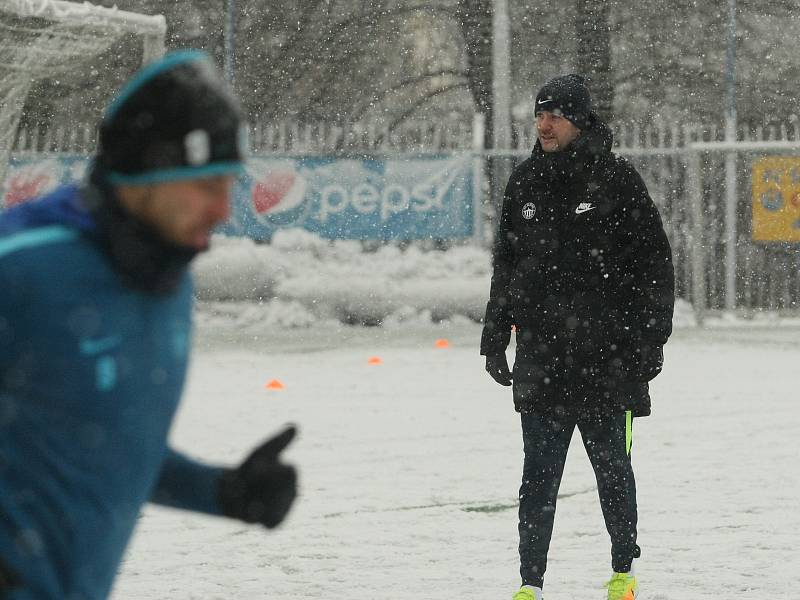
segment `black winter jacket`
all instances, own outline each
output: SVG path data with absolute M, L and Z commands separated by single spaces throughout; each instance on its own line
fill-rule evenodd
M 650 414 L 650 403 L 647 382 L 660 371 L 661 348 L 671 334 L 674 297 L 674 278 L 670 247 L 657 210 L 641 177 L 629 162 L 611 152 L 612 135 L 608 127 L 593 114 L 591 127 L 584 131 L 562 152 L 544 153 L 538 141 L 531 156 L 514 170 L 507 185 L 493 253 L 493 273 L 481 344 L 481 355 L 503 354 L 509 342 L 512 326 L 516 327 L 517 355 L 514 367 L 514 395 L 517 411 L 564 404 L 632 410 L 638 416 Z

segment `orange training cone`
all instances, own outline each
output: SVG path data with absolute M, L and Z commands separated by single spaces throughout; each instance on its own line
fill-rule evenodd
M 379 365 L 383 364 L 383 362 L 381 358 L 377 356 L 373 356 L 368 359 L 368 364 L 371 365 Z
M 437 339 L 435 343 L 435 347 L 441 349 L 445 349 L 450 347 L 450 343 L 447 339 L 441 338 L 443 339 Z
M 271 390 L 283 390 L 285 387 L 283 383 L 277 379 L 273 379 L 268 382 L 265 386 L 266 389 Z

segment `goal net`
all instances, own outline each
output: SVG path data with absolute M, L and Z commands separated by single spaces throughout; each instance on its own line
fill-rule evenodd
M 81 68 L 127 33 L 142 37 L 144 63 L 163 55 L 166 29 L 166 21 L 162 15 L 151 16 L 93 5 L 88 2 L 79 3 L 62 0 L 0 0 L 0 193 L 4 187 L 6 171 L 26 97 L 31 88 L 38 80 L 56 77 Z

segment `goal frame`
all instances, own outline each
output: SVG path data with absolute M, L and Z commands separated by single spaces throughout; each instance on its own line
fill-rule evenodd
M 148 15 L 95 5 L 85 1 L 81 3 L 62 0 L 0 0 L 0 11 L 22 19 L 29 18 L 42 19 L 53 23 L 74 24 L 77 28 L 89 26 L 107 30 L 122 34 L 131 33 L 141 37 L 143 49 L 142 64 L 146 64 L 164 55 L 167 26 L 166 19 L 163 15 Z M 20 114 L 13 114 L 20 111 L 22 107 L 12 107 L 0 105 L 0 111 L 5 110 L 10 111 L 10 131 L 0 132 L 0 194 L 4 190 L 6 176 L 14 139 L 17 133 Z M 56 75 L 63 71 L 54 70 L 51 74 L 37 78 L 31 77 L 28 83 Z M 2 197 L 0 197 L 0 209 L 2 209 Z M 6 89 L 14 90 L 13 85 Z

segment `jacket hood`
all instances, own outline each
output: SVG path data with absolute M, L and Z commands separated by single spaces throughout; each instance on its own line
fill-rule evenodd
M 581 131 L 580 135 L 566 148 L 562 151 L 551 154 L 567 154 L 575 158 L 579 157 L 593 161 L 611 153 L 613 142 L 613 134 L 610 128 L 595 112 L 589 114 L 589 127 Z M 537 138 L 532 154 L 533 158 L 546 154 L 542 149 L 540 142 Z
M 16 206 L 5 212 L 0 220 L 0 235 L 12 234 L 27 229 L 56 225 L 74 229 L 83 234 L 107 256 L 113 267 L 130 287 L 147 292 L 170 293 L 181 283 L 189 263 L 197 253 L 194 249 L 178 246 L 166 240 L 152 227 L 129 214 L 122 208 L 113 189 L 93 165 L 84 183 L 66 185 L 43 197 Z
M 551 180 L 562 180 L 580 172 L 592 170 L 610 156 L 613 144 L 613 135 L 608 125 L 593 112 L 589 116 L 590 126 L 579 134 L 563 151 L 545 153 L 538 138 L 535 144 L 531 158 L 534 167 L 534 171 Z
M 9 234 L 23 229 L 56 225 L 62 225 L 86 233 L 94 232 L 96 228 L 95 220 L 81 201 L 78 184 L 71 184 L 60 188 L 36 200 L 23 203 L 10 208 L 5 212 L 0 229 L 0 234 Z

